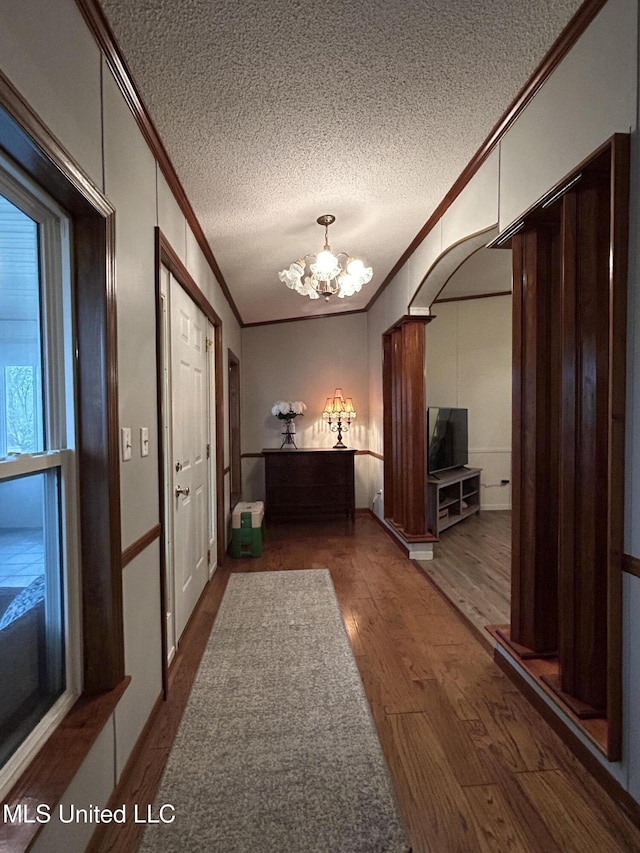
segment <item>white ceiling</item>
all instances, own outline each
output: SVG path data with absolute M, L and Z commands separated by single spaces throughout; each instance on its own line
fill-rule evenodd
M 186 192 L 245 324 L 364 308 L 580 5 L 580 0 L 328 0 L 324 4 L 305 0 L 100 0 L 143 99 Z M 279 283 L 278 272 L 304 253 L 321 250 L 324 233 L 314 220 L 325 212 L 337 216 L 328 234 L 333 251 L 347 250 L 373 266 L 374 278 L 358 295 L 344 300 L 308 300 Z

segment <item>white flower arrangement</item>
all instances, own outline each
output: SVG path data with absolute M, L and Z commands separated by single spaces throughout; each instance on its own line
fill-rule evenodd
M 302 401 L 277 401 L 271 409 L 271 414 L 283 420 L 290 420 L 299 415 L 302 416 L 307 407 Z

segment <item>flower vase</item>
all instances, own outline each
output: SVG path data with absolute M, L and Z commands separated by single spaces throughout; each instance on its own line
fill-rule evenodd
M 281 449 L 287 446 L 292 447 L 297 449 L 294 438 L 295 432 L 295 425 L 292 418 L 285 418 L 285 428 L 282 434 L 284 438 L 281 445 Z

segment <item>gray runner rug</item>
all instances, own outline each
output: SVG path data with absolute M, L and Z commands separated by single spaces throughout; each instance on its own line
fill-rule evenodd
M 372 853 L 410 851 L 398 812 L 390 779 L 327 569 L 236 574 L 231 575 L 153 807 L 156 815 L 164 803 L 175 807 L 175 822 L 148 825 L 140 849 L 146 853 L 235 853 L 240 850 L 255 853 Z

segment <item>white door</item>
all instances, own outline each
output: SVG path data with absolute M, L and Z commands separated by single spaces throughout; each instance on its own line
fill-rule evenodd
M 179 639 L 208 579 L 209 511 L 209 465 L 207 457 L 208 431 L 208 398 L 209 394 L 206 345 L 207 319 L 175 279 L 170 275 L 171 409 L 171 440 L 173 455 L 171 469 L 167 476 L 168 482 L 174 481 L 171 497 L 173 512 L 173 576 L 175 613 L 174 622 L 175 640 Z

